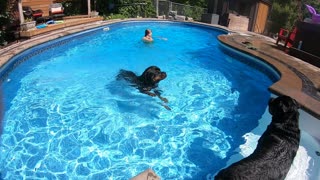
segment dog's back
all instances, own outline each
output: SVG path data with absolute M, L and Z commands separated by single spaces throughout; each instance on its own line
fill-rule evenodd
M 118 80 L 125 80 L 133 84 L 137 84 L 138 82 L 138 77 L 134 72 L 121 69 L 119 72 L 119 73 L 116 78 Z
M 256 149 L 251 155 L 233 164 L 227 168 L 220 171 L 215 177 L 216 180 L 226 180 L 230 179 L 237 180 L 246 179 L 250 180 L 261 179 L 268 179 L 280 180 L 285 178 L 290 168 L 299 147 L 300 137 L 299 123 L 298 125 L 299 114 L 298 110 L 299 106 L 295 100 L 287 96 L 282 96 L 275 99 L 270 100 L 269 105 L 269 110 L 272 115 L 272 122 L 260 138 Z

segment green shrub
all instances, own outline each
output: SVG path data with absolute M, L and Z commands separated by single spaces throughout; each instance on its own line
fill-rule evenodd
M 115 4 L 115 8 L 111 11 L 116 14 L 121 14 L 127 18 L 134 18 L 138 16 L 143 17 L 155 17 L 156 14 L 154 4 L 153 6 L 152 0 L 136 0 L 132 1 L 128 0 L 123 0 L 118 3 L 120 4 Z
M 13 20 L 10 15 L 9 12 L 2 12 L 4 13 L 0 13 L 0 44 L 2 45 L 6 42 L 12 39 L 9 35 L 9 31 L 8 27 L 13 21 Z
M 111 18 L 109 17 L 111 13 L 116 14 L 120 14 L 124 16 L 124 18 L 134 18 L 138 16 L 143 17 L 155 17 L 156 15 L 155 8 L 153 4 L 153 0 L 116 0 L 118 1 L 110 0 L 96 0 L 96 3 L 97 11 L 108 18 Z
M 64 8 L 64 13 L 66 16 L 70 16 L 77 15 L 85 14 L 89 13 L 86 11 L 88 10 L 87 5 L 87 0 L 75 0 L 71 1 L 63 1 L 62 4 Z M 92 0 L 91 2 L 93 2 Z
M 188 17 L 192 17 L 195 20 L 200 21 L 201 19 L 201 17 L 203 13 L 203 8 L 195 6 L 191 7 L 192 6 L 184 6 L 183 11 L 184 11 L 184 15 Z
M 5 44 L 3 43 L 6 42 L 5 37 L 5 32 L 1 30 L 0 31 L 0 45 L 1 45 Z
M 112 9 L 108 7 L 112 5 L 110 4 L 114 5 L 113 4 L 111 0 L 97 0 L 96 3 L 96 11 L 97 11 L 102 14 L 105 15 L 112 13 Z
M 270 14 L 270 20 L 272 21 L 270 29 L 270 32 L 275 33 L 279 32 L 279 30 L 281 27 L 285 28 L 289 30 L 292 30 L 296 23 L 298 21 L 308 17 L 310 18 L 311 16 L 306 7 L 305 4 L 308 4 L 312 6 L 316 9 L 319 14 L 320 10 L 320 3 L 319 1 L 309 0 L 305 0 L 301 2 L 301 10 L 299 5 L 299 1 L 285 0 L 273 0 L 271 13 Z M 299 18 L 299 14 L 303 15 Z
M 111 14 L 107 16 L 107 15 L 104 16 L 104 20 L 117 19 L 125 19 L 126 17 L 124 15 L 120 14 L 112 14 L 111 12 Z

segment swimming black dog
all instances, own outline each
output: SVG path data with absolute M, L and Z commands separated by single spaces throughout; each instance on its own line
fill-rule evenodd
M 162 80 L 164 80 L 167 76 L 166 72 L 162 72 L 159 67 L 155 66 L 150 66 L 139 76 L 137 76 L 134 72 L 121 69 L 118 75 L 117 76 L 117 80 L 125 80 L 131 83 L 131 85 L 135 87 L 142 93 L 148 94 L 150 96 L 157 96 L 163 101 L 166 103 L 169 101 L 165 98 L 161 97 L 161 95 L 160 91 L 156 89 L 158 87 L 158 83 Z M 153 92 L 150 91 L 153 90 Z
M 299 105 L 295 100 L 288 96 L 281 96 L 275 99 L 271 98 L 269 101 L 269 111 L 272 116 L 272 121 L 260 138 L 257 146 L 254 152 L 249 156 L 239 161 L 220 171 L 215 177 L 216 180 L 240 180 L 244 179 L 253 180 L 283 180 L 286 176 L 290 168 L 299 147 L 300 138 L 299 119 L 299 111 L 298 113 Z

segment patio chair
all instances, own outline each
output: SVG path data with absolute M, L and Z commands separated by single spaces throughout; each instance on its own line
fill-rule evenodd
M 308 10 L 312 15 L 312 22 L 316 23 L 320 23 L 320 14 L 317 14 L 316 10 L 311 6 L 307 4 L 305 4 Z
M 64 13 L 64 9 L 61 3 L 53 3 L 55 4 L 51 4 L 49 7 L 49 15 L 54 19 L 61 19 L 65 16 Z
M 279 41 L 284 41 L 284 47 L 288 47 L 288 48 L 292 47 L 294 40 L 296 35 L 297 29 L 295 26 L 294 29 L 291 31 L 281 28 L 280 29 L 276 43 L 278 46 Z
M 35 20 L 36 20 L 40 17 L 42 17 L 43 11 L 39 9 L 37 10 L 32 10 L 32 8 L 28 6 L 23 6 L 23 14 L 25 18 L 29 18 Z

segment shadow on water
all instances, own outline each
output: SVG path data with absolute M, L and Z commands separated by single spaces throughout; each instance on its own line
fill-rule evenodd
M 122 113 L 132 113 L 137 114 L 140 118 L 150 117 L 158 119 L 158 113 L 160 108 L 164 108 L 160 105 L 158 98 L 149 96 L 149 95 L 138 92 L 140 91 L 134 87 L 130 86 L 131 85 L 127 82 L 114 80 L 105 86 L 106 88 L 112 96 L 114 98 L 112 99 L 116 104 L 118 109 L 117 110 Z M 141 109 L 144 109 L 149 111 L 141 111 Z
M 238 147 L 245 142 L 243 136 L 258 126 L 258 121 L 264 113 L 271 95 L 267 88 L 275 81 L 275 79 L 253 68 L 246 64 L 242 63 L 235 58 L 223 53 L 218 47 L 209 45 L 207 48 L 200 49 L 199 50 L 187 53 L 192 57 L 193 63 L 197 64 L 201 68 L 210 71 L 219 71 L 231 82 L 233 91 L 238 91 L 240 95 L 239 97 L 237 106 L 233 109 L 232 118 L 224 118 L 217 123 L 215 120 L 211 125 L 218 128 L 223 131 L 226 135 L 232 137 L 229 142 L 231 147 L 227 153 L 226 158 L 222 159 L 214 154 L 211 150 L 201 147 L 201 142 L 204 139 L 197 139 L 192 145 L 188 153 L 189 159 L 202 169 L 193 177 L 190 179 L 205 179 L 208 174 L 213 175 L 221 169 L 225 167 L 230 157 L 238 152 L 237 151 Z
M 206 176 L 210 173 L 215 172 L 224 167 L 227 161 L 227 159 L 222 159 L 213 153 L 213 151 L 209 149 L 205 149 L 202 145 L 202 144 L 205 140 L 201 138 L 197 138 L 191 146 L 188 152 L 188 159 L 194 163 L 194 164 L 200 168 L 200 171 L 195 175 L 191 178 L 184 178 L 187 179 L 206 179 Z M 211 164 L 215 164 L 214 168 Z

